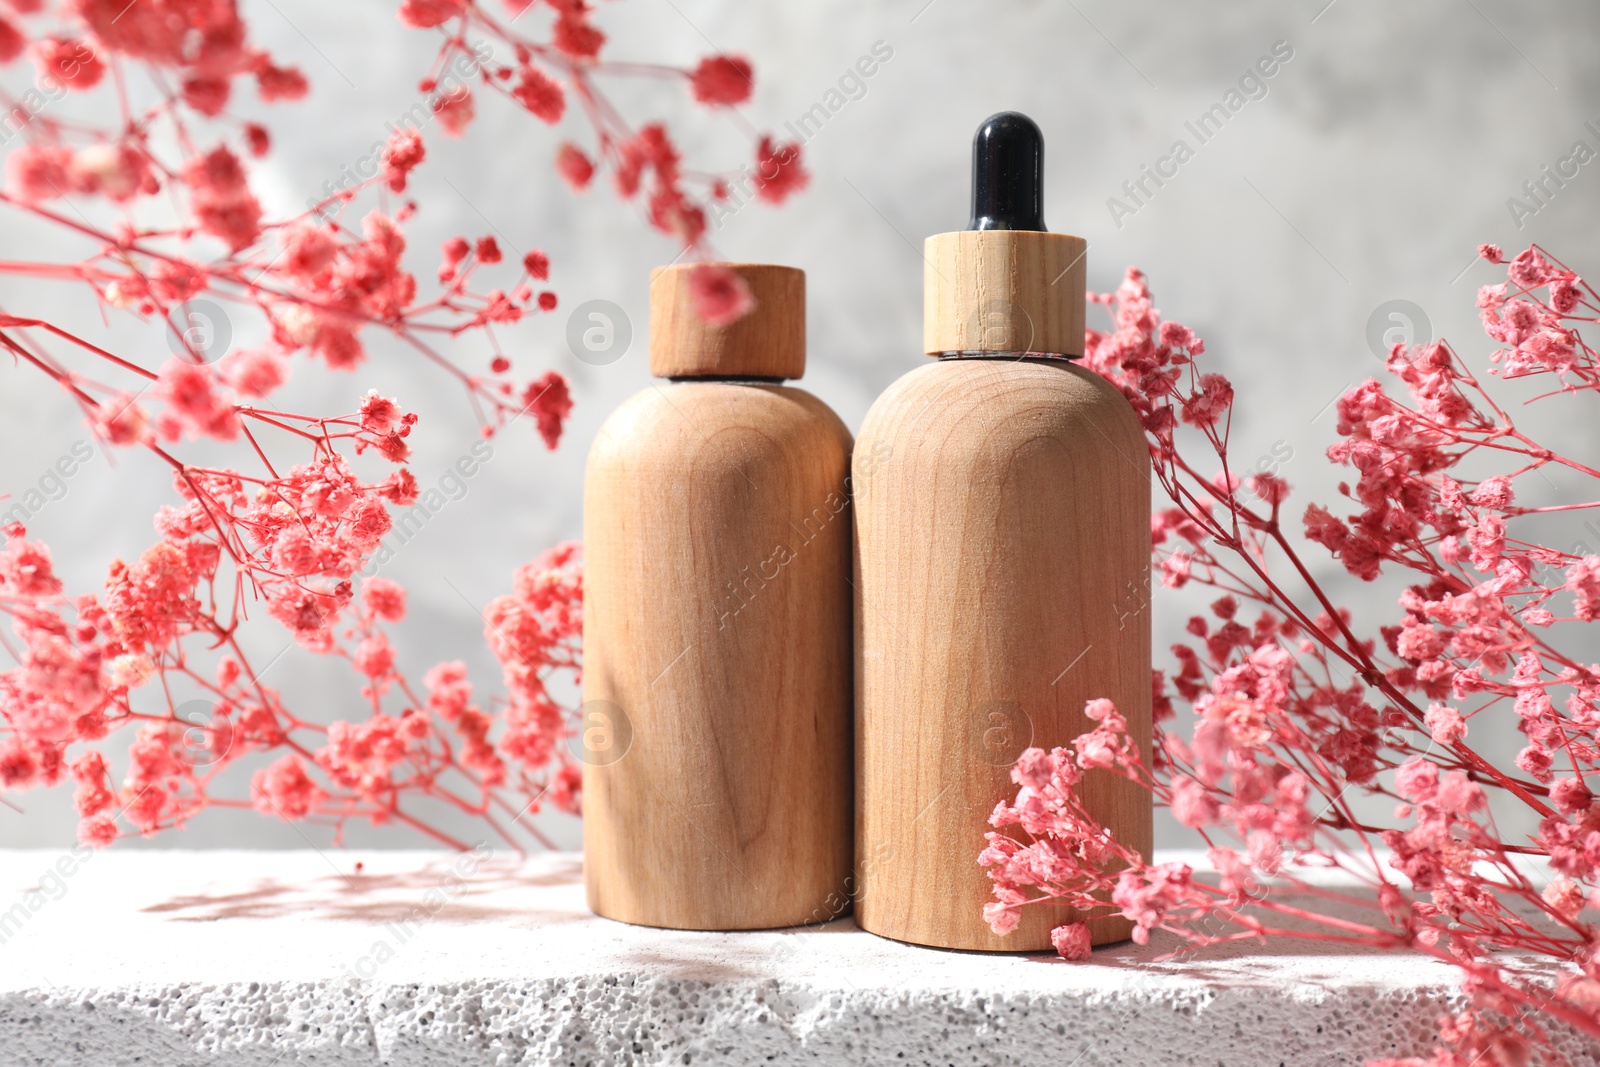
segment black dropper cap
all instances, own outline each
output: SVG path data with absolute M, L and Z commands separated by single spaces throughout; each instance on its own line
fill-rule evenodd
M 1042 215 L 1043 162 L 1044 146 L 1042 132 L 1032 120 L 1019 112 L 1002 112 L 988 117 L 977 131 L 973 143 L 972 215 L 967 230 L 1047 230 Z

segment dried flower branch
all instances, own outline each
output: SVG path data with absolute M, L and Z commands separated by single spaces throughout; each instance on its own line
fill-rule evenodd
M 463 391 L 487 437 L 524 417 L 555 448 L 572 405 L 566 380 L 554 371 L 517 374 L 496 330 L 558 308 L 547 256 L 536 250 L 509 265 L 493 236 L 447 240 L 431 293 L 408 270 L 405 228 L 420 206 L 403 195 L 430 151 L 419 128 L 433 117 L 445 137 L 467 131 L 484 96 L 556 125 L 573 99 L 594 146 L 560 145 L 552 169 L 577 190 L 608 169 L 623 200 L 646 191 L 649 223 L 699 256 L 705 251 L 705 204 L 727 196 L 736 177 L 686 169 L 664 124 L 631 125 L 595 86 L 602 74 L 681 80 L 685 96 L 719 110 L 749 98 L 754 76 L 747 60 L 717 55 L 689 68 L 601 60 L 605 37 L 584 0 L 491 5 L 460 0 L 403 0 L 397 17 L 440 42 L 420 87 L 428 103 L 394 131 L 372 165 L 290 218 L 270 219 L 252 188 L 252 164 L 272 150 L 269 129 L 232 113 L 250 83 L 267 104 L 305 98 L 309 80 L 253 45 L 234 0 L 14 0 L 0 19 L 0 63 L 31 59 L 39 71 L 33 91 L 3 103 L 24 137 L 6 152 L 3 206 L 46 224 L 85 254 L 67 263 L 0 259 L 0 272 L 89 287 L 109 321 L 167 333 L 174 357 L 158 364 L 91 343 L 71 323 L 0 311 L 0 343 L 21 370 L 43 374 L 67 394 L 106 445 L 147 450 L 171 470 L 175 495 L 155 517 L 159 539 L 131 563 L 115 561 L 102 591 L 69 596 L 45 546 L 11 521 L 0 557 L 0 611 L 12 618 L 16 667 L 0 674 L 0 786 L 12 791 L 76 780 L 82 839 L 95 844 L 180 826 L 209 806 L 242 807 L 342 828 L 352 819 L 403 823 L 444 844 L 463 845 L 417 813 L 424 799 L 480 816 L 512 847 L 541 836 L 519 817 L 545 803 L 576 812 L 579 776 L 566 742 L 573 725 L 550 688 L 577 678 L 582 578 L 576 546 L 560 546 L 516 572 L 513 592 L 490 605 L 485 636 L 503 666 L 508 698 L 478 706 L 461 663 L 436 664 L 416 686 L 398 667 L 388 633 L 405 615 L 405 590 L 385 577 L 359 581 L 399 510 L 414 506 L 422 490 L 406 466 L 418 416 L 370 390 L 352 412 L 292 412 L 271 401 L 302 355 L 314 373 L 361 368 L 372 330 L 399 340 Z M 286 706 L 238 640 L 254 610 L 257 626 L 284 627 L 301 649 L 347 660 L 360 678 L 358 716 L 323 724 Z M 269 344 L 226 353 L 183 325 L 200 297 L 263 320 Z M 797 152 L 749 131 L 757 162 L 744 173 L 762 199 L 778 204 L 807 181 Z M 57 117 L 49 104 L 73 93 L 98 94 L 107 120 L 92 125 Z M 233 444 L 240 458 L 232 467 L 192 462 L 186 442 L 201 438 Z M 220 792 L 220 771 L 244 759 L 260 765 L 247 798 Z M 484 372 L 459 360 L 453 342 L 471 336 L 489 351 Z M 132 733 L 125 762 L 112 758 L 110 737 Z M 748 309 L 734 294 L 715 307 L 730 318 Z M 198 693 L 203 714 L 186 713 L 185 695 Z M 707 291 L 726 287 L 708 267 Z
M 1113 330 L 1091 333 L 1086 363 L 1120 386 L 1144 422 L 1156 474 L 1172 505 L 1153 518 L 1153 549 L 1163 585 L 1214 589 L 1209 615 L 1187 621 L 1194 642 L 1173 645 L 1176 673 L 1155 672 L 1157 736 L 1153 766 L 1144 766 L 1109 701 L 1089 704 L 1096 728 L 1066 749 L 1027 751 L 1015 767 L 1016 799 L 997 808 L 984 856 L 996 889 L 986 917 L 1002 932 L 1031 901 L 1057 898 L 1088 910 L 1114 908 L 1137 923 L 1136 940 L 1163 929 L 1192 947 L 1241 938 L 1294 937 L 1420 951 L 1459 968 L 1467 1006 L 1440 1021 L 1440 1045 L 1431 1058 L 1380 1064 L 1526 1064 L 1535 1048 L 1551 1063 L 1567 1063 L 1549 1039 L 1553 1024 L 1600 1039 L 1600 956 L 1592 910 L 1600 904 L 1600 807 L 1587 784 L 1600 758 L 1600 665 L 1581 662 L 1570 650 L 1595 648 L 1592 625 L 1600 615 L 1600 556 L 1581 547 L 1569 552 L 1512 533 L 1513 521 L 1535 512 L 1593 510 L 1600 499 L 1537 509 L 1515 504 L 1517 481 L 1552 464 L 1600 481 L 1600 471 L 1540 443 L 1525 417 L 1519 425 L 1447 343 L 1393 347 L 1387 365 L 1410 399 L 1396 399 L 1370 378 L 1339 399 L 1339 436 L 1328 459 L 1356 473 L 1341 489 L 1356 510 L 1306 507 L 1304 537 L 1364 582 L 1390 570 L 1407 576 L 1396 622 L 1364 636 L 1331 590 L 1315 581 L 1305 545 L 1282 522 L 1290 486 L 1273 472 L 1240 479 L 1228 459 L 1233 386 L 1196 366 L 1205 346 L 1184 326 L 1160 321 L 1141 273 L 1131 270 L 1117 293 L 1097 299 L 1113 308 Z M 1600 367 L 1582 332 L 1600 310 L 1594 289 L 1537 246 L 1505 263 L 1508 281 L 1479 290 L 1484 331 L 1503 346 L 1489 357 L 1502 378 L 1551 377 L 1550 395 L 1600 392 Z M 1074 788 L 1084 774 L 1120 774 L 1140 782 L 1208 844 L 1219 882 L 1206 885 L 1185 864 L 1150 864 L 1118 842 L 1078 804 Z M 1512 714 L 1528 743 L 1512 760 L 1468 740 L 1473 721 Z M 1289 895 L 1334 896 L 1312 876 L 1336 866 L 1371 888 L 1370 896 L 1346 894 L 1324 915 L 1287 903 Z M 1490 812 L 1491 796 L 1533 813 L 1540 830 L 1522 840 L 1502 834 Z M 1362 793 L 1394 801 L 1392 819 L 1362 819 L 1351 798 Z M 1085 953 L 1082 930 L 1061 928 L 1056 940 L 1069 958 Z M 1504 264 L 1499 248 L 1482 247 L 1483 259 Z M 1200 454 L 1222 468 L 1205 476 Z M 1474 481 L 1462 469 L 1493 469 Z

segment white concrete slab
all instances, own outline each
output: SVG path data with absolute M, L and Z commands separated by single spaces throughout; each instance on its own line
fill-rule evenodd
M 928 950 L 872 937 L 846 920 L 798 931 L 706 935 L 636 928 L 593 917 L 584 906 L 579 857 L 568 853 L 518 858 L 418 852 L 115 851 L 76 860 L 66 852 L 0 850 L 0 1064 L 9 1065 L 448 1065 L 839 1063 L 843 1064 L 1222 1065 L 1229 1067 L 1357 1063 L 1368 1056 L 1423 1053 L 1454 980 L 1449 969 L 1425 958 L 1308 943 L 1225 946 L 1180 961 L 1153 962 L 1175 944 L 1166 938 L 1100 950 L 1088 963 Z

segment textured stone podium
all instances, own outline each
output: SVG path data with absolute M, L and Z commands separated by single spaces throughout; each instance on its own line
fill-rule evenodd
M 0 851 L 0 1065 L 393 1065 L 678 1064 L 1016 1064 L 1235 1067 L 1357 1064 L 1368 1056 L 1423 1053 L 1455 984 L 1451 969 L 1424 958 L 1301 942 L 1269 946 L 1235 943 L 1176 961 L 1152 962 L 1175 945 L 1165 937 L 1097 950 L 1092 961 L 934 951 L 875 938 L 845 920 L 800 930 L 730 934 L 697 934 L 632 927 L 593 917 L 585 907 L 577 855 L 504 856 L 481 853 L 108 851 L 81 861 L 66 852 Z

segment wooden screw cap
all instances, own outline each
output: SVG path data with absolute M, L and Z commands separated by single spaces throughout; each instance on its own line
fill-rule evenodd
M 956 231 L 934 235 L 925 240 L 924 351 L 930 355 L 963 352 L 1027 352 L 1075 357 L 1083 355 L 1085 335 L 1086 243 L 1081 237 L 1038 231 L 989 229 Z
M 708 324 L 695 313 L 691 295 L 691 276 L 698 264 L 677 264 L 652 271 L 650 289 L 650 368 L 653 375 L 670 378 L 732 378 L 799 379 L 805 369 L 805 275 L 801 269 L 773 264 L 725 263 L 708 265 L 733 271 L 748 287 L 755 301 L 755 309 L 725 327 Z
M 1042 213 L 1044 140 L 1039 127 L 1024 115 L 1004 111 L 984 121 L 973 140 L 972 215 L 966 230 L 934 235 L 925 241 L 924 351 L 931 355 L 1009 352 L 1073 357 L 1083 355 L 1087 243 L 1079 237 L 1048 232 Z

